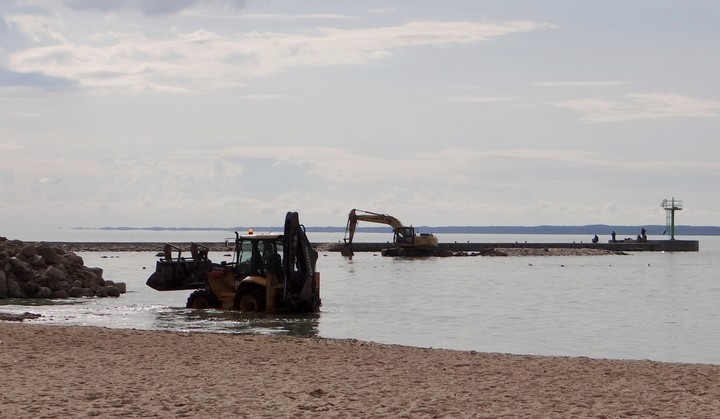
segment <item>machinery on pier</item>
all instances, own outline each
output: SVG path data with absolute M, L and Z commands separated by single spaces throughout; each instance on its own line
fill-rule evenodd
M 383 256 L 401 256 L 432 255 L 438 251 L 438 240 L 433 234 L 416 234 L 414 226 L 406 226 L 399 220 L 391 215 L 378 213 L 363 210 L 353 209 L 349 213 L 344 240 L 345 245 L 341 251 L 343 256 L 353 256 L 352 244 L 358 222 L 361 221 L 386 224 L 392 227 L 393 231 L 393 247 L 382 251 Z

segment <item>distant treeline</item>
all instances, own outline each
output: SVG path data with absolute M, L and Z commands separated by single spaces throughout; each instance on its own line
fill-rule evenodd
M 645 228 L 648 235 L 670 235 L 665 225 L 612 225 L 597 224 L 581 226 L 555 226 L 551 225 L 531 226 L 442 226 L 438 227 L 424 226 L 416 226 L 416 230 L 420 233 L 449 234 L 547 234 L 570 235 L 609 235 L 614 231 L 617 236 L 635 236 L 641 233 L 641 228 Z M 215 227 L 101 227 L 100 230 L 136 230 L 171 231 L 247 231 L 250 227 L 225 227 L 221 228 Z M 710 235 L 720 235 L 720 226 L 698 226 L 680 225 L 675 227 L 675 235 L 695 236 Z M 389 226 L 363 226 L 356 228 L 357 232 L 382 233 L 391 231 Z M 325 232 L 332 233 L 345 231 L 345 227 L 306 227 L 307 232 Z M 283 227 L 251 227 L 256 231 L 282 231 Z

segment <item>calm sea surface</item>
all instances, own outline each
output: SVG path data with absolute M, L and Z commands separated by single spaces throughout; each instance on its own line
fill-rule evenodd
M 160 292 L 145 286 L 146 279 L 153 272 L 156 258 L 154 252 L 80 252 L 87 266 L 104 268 L 104 278 L 127 283 L 128 293 L 118 298 L 36 302 L 0 299 L 0 311 L 16 313 L 30 312 L 43 314 L 38 323 L 184 331 L 209 331 L 225 333 L 276 333 L 333 338 L 348 338 L 414 346 L 522 354 L 582 356 L 621 359 L 649 359 L 663 361 L 720 364 L 720 237 L 679 237 L 700 240 L 700 251 L 687 253 L 638 252 L 626 256 L 558 257 L 464 257 L 414 259 L 388 258 L 372 253 L 357 253 L 351 261 L 336 253 L 321 253 L 318 261 L 323 305 L 320 314 L 308 316 L 265 316 L 213 310 L 197 311 L 183 308 L 190 291 Z M 92 230 L 67 230 L 6 236 L 27 241 L 222 241 L 233 232 L 112 232 Z M 587 236 L 437 235 L 441 242 L 546 242 L 589 241 Z M 312 242 L 333 242 L 342 240 L 342 233 L 309 233 Z M 391 234 L 357 234 L 356 241 L 391 241 Z M 209 255 L 214 262 L 230 259 L 225 251 Z

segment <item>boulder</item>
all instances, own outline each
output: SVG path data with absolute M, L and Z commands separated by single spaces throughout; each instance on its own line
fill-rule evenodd
M 27 298 L 27 295 L 23 289 L 13 276 L 8 275 L 7 277 L 8 297 L 13 298 Z
M 84 267 L 84 263 L 83 258 L 73 253 L 66 253 L 61 256 L 61 262 L 66 268 L 70 272 L 76 271 L 82 267 Z
M 105 286 L 104 288 L 105 292 L 108 297 L 118 297 L 120 296 L 120 292 L 116 287 L 111 285 L 112 286 Z
M 54 266 L 48 266 L 42 274 L 43 278 L 53 278 L 59 280 L 66 281 L 70 281 L 70 277 L 65 271 L 58 268 Z
M 0 299 L 2 298 L 6 298 L 8 297 L 7 276 L 4 270 L 0 270 Z
M 103 274 L 104 272 L 102 268 L 96 267 L 87 267 L 84 269 L 86 269 L 92 272 L 96 275 L 96 277 L 101 279 L 103 278 Z
M 59 291 L 66 291 L 70 289 L 70 284 L 66 281 L 51 281 L 51 282 L 47 284 L 47 287 L 54 291 L 52 292 Z
M 121 294 L 125 294 L 127 292 L 126 289 L 126 284 L 123 282 L 118 282 L 113 285 L 118 289 Z
M 33 276 L 33 272 L 32 268 L 28 263 L 23 261 L 16 257 L 12 257 L 9 261 L 11 268 L 15 274 L 17 280 L 22 281 L 26 281 L 30 280 Z
M 59 290 L 52 292 L 52 298 L 59 299 L 66 299 L 70 297 L 69 292 L 63 289 L 61 290 Z
M 41 269 L 46 267 L 47 265 L 44 259 L 41 255 L 36 254 L 26 260 L 33 268 L 37 269 Z
M 68 291 L 68 296 L 74 298 L 79 298 L 85 296 L 82 288 L 80 287 L 72 286 Z
M 20 282 L 19 284 L 26 296 L 37 297 L 39 293 L 41 288 L 43 288 L 39 283 L 33 282 Z
M 34 245 L 25 245 L 20 251 L 19 255 L 23 256 L 25 260 L 27 260 L 36 255 L 36 249 Z
M 43 298 L 48 299 L 53 297 L 53 290 L 47 287 L 39 287 L 36 292 L 35 295 L 36 298 Z
M 94 289 L 99 286 L 94 279 L 87 278 L 82 280 L 82 286 L 83 288 L 87 288 Z
M 54 292 L 60 289 L 59 283 L 66 283 L 61 287 L 66 288 L 69 286 L 70 278 L 66 273 L 57 268 L 53 266 L 49 266 L 40 276 L 42 283 L 43 284 L 53 289 Z
M 61 260 L 58 254 L 57 249 L 52 247 L 46 243 L 41 243 L 36 246 L 36 251 L 38 255 L 42 256 L 46 264 L 50 265 L 54 265 L 58 264 Z
M 80 267 L 76 272 L 75 277 L 80 280 L 84 282 L 88 280 L 95 284 L 104 285 L 104 282 L 101 276 L 98 275 L 96 270 L 85 267 Z

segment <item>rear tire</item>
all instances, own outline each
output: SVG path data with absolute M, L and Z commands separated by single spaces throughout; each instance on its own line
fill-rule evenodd
M 235 301 L 235 307 L 242 312 L 264 312 L 266 309 L 266 300 L 265 289 L 258 286 L 247 286 L 238 290 Z
M 204 289 L 202 290 L 197 290 L 190 294 L 187 300 L 186 304 L 186 308 L 196 309 L 200 309 L 219 308 L 220 306 L 219 300 L 217 298 L 211 291 Z

